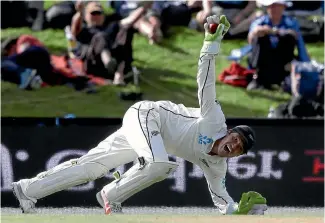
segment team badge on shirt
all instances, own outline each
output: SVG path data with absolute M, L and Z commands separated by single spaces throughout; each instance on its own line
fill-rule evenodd
M 208 136 L 204 136 L 201 134 L 199 134 L 198 141 L 199 144 L 204 144 L 205 145 L 209 144 L 213 142 L 212 138 L 206 137 Z

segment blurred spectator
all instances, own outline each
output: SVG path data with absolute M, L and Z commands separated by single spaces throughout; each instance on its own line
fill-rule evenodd
M 242 0 L 230 1 L 215 0 L 212 9 L 212 13 L 216 15 L 220 15 L 224 14 L 225 15 L 230 19 L 231 27 L 228 33 L 228 35 L 232 37 L 241 36 L 247 35 L 251 23 L 256 17 L 255 11 L 257 7 L 256 6 L 256 2 L 254 1 L 246 1 Z
M 291 75 L 288 77 L 286 79 L 283 86 L 284 90 L 291 94 L 295 97 L 301 96 L 305 98 L 315 100 L 319 102 L 324 101 L 319 97 L 323 97 L 323 93 L 321 93 L 324 82 L 323 81 L 324 65 L 320 64 L 315 61 L 306 62 L 302 62 L 294 61 L 291 66 Z M 320 101 L 317 100 L 320 99 Z
M 205 20 L 211 13 L 212 4 L 210 0 L 197 1 L 195 0 L 183 1 L 185 0 L 179 0 L 177 1 L 154 1 L 151 7 L 152 8 L 136 22 L 133 27 L 142 34 L 148 37 L 150 44 L 159 43 L 162 38 L 163 34 L 166 34 L 166 30 L 171 26 L 188 26 L 194 29 L 200 29 L 203 25 Z M 129 15 L 132 11 L 136 9 L 141 1 L 111 1 L 110 5 L 114 8 L 117 13 L 123 18 Z M 196 18 L 192 18 L 193 13 L 198 12 Z
M 24 89 L 31 88 L 40 88 L 40 85 L 38 86 L 32 84 L 36 79 L 40 83 L 43 79 L 38 77 L 42 74 L 43 78 L 47 79 L 47 75 L 52 71 L 52 67 L 50 61 L 50 56 L 48 52 L 40 41 L 27 35 L 22 35 L 21 37 L 17 38 L 11 40 L 11 43 L 2 43 L 2 48 L 3 52 L 1 62 L 1 79 L 13 83 L 18 84 L 20 88 Z
M 212 14 L 220 15 L 225 14 L 231 21 L 232 26 L 229 32 L 230 35 L 233 36 L 247 33 L 249 29 L 250 24 L 255 18 L 255 12 L 256 6 L 255 1 L 219 1 L 205 0 L 201 1 L 193 0 L 186 1 L 154 1 L 153 9 L 157 14 L 161 20 L 163 26 L 189 26 L 190 28 L 202 31 L 204 23 L 207 17 Z M 193 17 L 193 13 L 197 13 L 195 17 Z
M 194 21 L 197 23 L 198 23 L 199 27 L 203 30 L 203 26 L 205 22 L 207 17 L 211 15 L 212 11 L 213 2 L 210 0 L 204 0 L 200 1 L 194 0 L 188 0 L 187 3 L 188 7 L 192 10 L 192 13 L 198 11 L 196 15 L 196 19 L 195 20 L 191 20 L 190 27 L 192 26 Z
M 275 108 L 271 108 L 268 117 L 271 118 L 315 118 L 324 117 L 324 64 L 317 63 L 316 61 L 305 62 L 301 62 L 293 61 L 291 68 L 291 75 L 286 78 L 282 86 L 285 92 L 292 94 L 292 98 L 286 103 L 282 104 Z
M 324 41 L 324 1 L 293 1 L 292 6 L 287 8 L 284 13 L 284 14 L 295 18 L 298 22 L 300 27 L 300 31 L 305 40 L 311 42 L 320 41 L 318 40 Z M 260 12 L 265 14 L 267 12 Z
M 143 35 L 147 37 L 149 41 L 150 44 L 158 43 L 162 40 L 161 23 L 159 18 L 154 14 L 152 10 L 148 10 L 135 24 L 134 22 L 133 28 Z M 142 3 L 143 5 L 143 1 L 110 1 L 110 5 L 120 17 L 124 19 L 125 18 L 129 16 L 131 12 L 137 9 Z M 152 7 L 152 2 L 148 1 L 147 0 L 148 7 Z
M 212 5 L 210 0 L 197 1 L 197 0 L 179 0 L 175 1 L 154 1 L 152 8 L 152 10 L 155 16 L 160 19 L 161 23 L 161 29 L 165 36 L 169 27 L 174 26 L 187 26 L 193 29 L 201 29 L 207 16 L 211 15 L 211 9 Z M 197 13 L 196 17 L 192 18 L 193 13 Z
M 290 64 L 294 57 L 294 50 L 296 45 L 298 49 L 298 61 L 309 61 L 309 57 L 307 53 L 303 39 L 300 32 L 298 22 L 294 19 L 283 14 L 286 7 L 290 7 L 293 3 L 283 0 L 270 0 L 268 1 L 261 1 L 261 4 L 266 7 L 267 14 L 255 20 L 251 25 L 248 37 L 248 41 L 252 46 L 252 53 L 249 59 L 249 63 L 252 68 L 256 69 L 257 75 L 247 87 L 248 90 L 259 88 L 264 88 L 271 89 L 271 84 L 281 84 L 285 77 L 289 75 L 290 71 Z
M 2 80 L 17 84 L 22 89 L 31 89 L 40 88 L 43 84 L 52 85 L 58 85 L 69 84 L 78 89 L 86 87 L 88 83 L 88 78 L 84 76 L 80 76 L 73 78 L 68 77 L 53 67 L 51 57 L 45 46 L 35 37 L 28 35 L 22 35 L 19 37 L 10 39 L 7 41 L 2 42 L 1 46 L 2 50 L 1 67 L 1 78 Z
M 135 10 L 127 17 L 119 21 L 115 14 L 106 16 L 100 3 L 92 1 L 86 3 L 79 1 L 76 4 L 77 13 L 73 16 L 71 28 L 72 33 L 80 44 L 75 53 L 76 56 L 84 60 L 85 68 L 86 72 L 109 79 L 114 79 L 113 83 L 117 85 L 124 85 L 124 73 L 131 71 L 131 64 L 133 60 L 132 53 L 132 44 L 133 34 L 130 28 L 145 12 L 147 6 L 140 7 Z
M 291 76 L 286 78 L 284 86 L 284 90 L 292 94 L 292 99 L 288 102 L 280 105 L 275 109 L 269 113 L 268 117 L 275 118 L 311 118 L 324 117 L 324 65 L 320 64 L 315 61 L 309 62 L 293 62 L 292 67 Z

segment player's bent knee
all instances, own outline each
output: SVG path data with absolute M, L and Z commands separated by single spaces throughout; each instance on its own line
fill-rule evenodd
M 110 201 L 119 202 L 121 203 L 141 190 L 155 183 L 159 182 L 163 180 L 177 168 L 178 164 L 174 162 L 167 161 L 165 162 L 139 163 L 130 168 L 127 172 L 123 174 L 121 178 L 117 179 L 104 187 L 102 191 L 104 192 L 106 196 Z
M 87 162 L 83 164 L 81 164 L 84 168 L 84 170 L 88 177 L 88 180 L 91 181 L 95 180 L 102 177 L 108 173 L 109 172 L 109 168 L 108 170 L 107 167 L 99 163 L 93 162 Z
M 155 181 L 158 182 L 163 180 L 169 176 L 169 175 L 175 171 L 178 166 L 178 164 L 174 162 L 168 161 L 164 161 L 166 162 L 156 162 L 148 163 L 146 169 L 148 176 L 148 178 L 156 178 Z

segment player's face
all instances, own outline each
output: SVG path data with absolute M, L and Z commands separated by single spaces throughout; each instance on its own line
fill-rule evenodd
M 224 137 L 220 143 L 218 147 L 218 156 L 223 157 L 234 157 L 243 154 L 243 143 L 241 137 L 238 133 L 235 133 L 233 132 Z

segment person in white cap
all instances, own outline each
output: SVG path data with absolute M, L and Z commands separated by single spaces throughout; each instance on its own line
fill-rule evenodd
M 265 198 L 259 193 L 252 191 L 243 194 L 239 204 L 235 202 L 226 190 L 225 179 L 227 168 L 227 158 L 241 155 L 252 149 L 255 143 L 255 133 L 249 126 L 241 125 L 227 130 L 226 121 L 220 103 L 216 101 L 215 74 L 215 59 L 219 52 L 222 40 L 230 25 L 225 16 L 209 16 L 204 26 L 205 30 L 205 37 L 198 63 L 198 72 L 197 76 L 199 108 L 192 108 L 186 107 L 182 104 L 175 104 L 170 101 L 139 101 L 128 109 L 123 119 L 123 123 L 121 128 L 104 140 L 82 157 L 65 162 L 30 179 L 24 179 L 13 183 L 13 191 L 17 198 L 23 211 L 27 213 L 33 211 L 35 204 L 37 200 L 57 192 L 104 176 L 113 168 L 137 160 L 137 163 L 121 176 L 115 173 L 116 179 L 104 187 L 96 196 L 106 215 L 121 207 L 122 203 L 138 192 L 154 184 L 167 178 L 179 165 L 175 162 L 169 161 L 168 154 L 180 157 L 201 167 L 208 183 L 208 187 L 215 205 L 222 214 L 263 214 L 267 207 Z
M 290 74 L 290 69 L 286 71 L 286 67 L 290 67 L 290 63 L 294 58 L 294 50 L 296 46 L 298 49 L 298 59 L 301 61 L 309 61 L 309 57 L 307 53 L 302 35 L 301 35 L 298 22 L 294 18 L 284 15 L 285 8 L 292 6 L 292 3 L 284 0 L 261 0 L 256 2 L 266 8 L 267 14 L 258 18 L 253 22 L 252 22 L 248 36 L 248 41 L 253 47 L 252 53 L 249 61 L 251 68 L 257 69 L 257 78 L 252 81 L 248 86 L 248 90 L 259 88 L 264 88 L 271 89 L 271 84 L 276 84 L 280 85 L 284 78 Z

